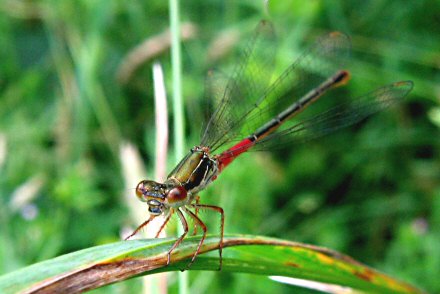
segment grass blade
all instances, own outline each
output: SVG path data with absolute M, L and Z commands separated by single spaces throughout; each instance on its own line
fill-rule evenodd
M 31 293 L 38 291 L 42 293 L 64 292 L 75 293 L 99 287 L 137 276 L 169 271 L 177 271 L 185 268 L 199 241 L 199 237 L 189 237 L 173 252 L 171 265 L 166 266 L 166 255 L 175 240 L 172 238 L 136 240 L 116 243 L 94 247 L 68 254 L 24 268 L 0 277 L 0 293 L 14 293 L 18 292 Z M 422 291 L 406 283 L 397 280 L 364 265 L 347 256 L 331 250 L 315 246 L 293 242 L 257 236 L 231 235 L 224 238 L 224 248 L 223 271 L 249 273 L 272 276 L 282 276 L 343 286 L 361 291 L 379 293 L 423 293 Z M 219 265 L 217 252 L 208 253 L 218 249 L 218 237 L 211 236 L 207 238 L 196 261 L 189 270 L 217 270 Z

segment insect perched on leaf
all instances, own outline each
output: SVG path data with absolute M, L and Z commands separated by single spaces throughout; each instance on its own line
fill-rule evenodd
M 200 144 L 192 148 L 189 152 L 178 164 L 163 183 L 147 180 L 141 181 L 136 188 L 136 196 L 148 205 L 149 218 L 136 229 L 127 239 L 131 238 L 156 217 L 164 214 L 165 219 L 156 236 L 157 238 L 173 214 L 177 214 L 184 229 L 183 233 L 168 251 L 167 264 L 171 262 L 171 253 L 178 247 L 189 231 L 187 217 L 191 218 L 195 225 L 202 229 L 202 236 L 188 266 L 192 264 L 198 254 L 207 234 L 207 227 L 198 215 L 199 209 L 213 210 L 221 215 L 221 232 L 219 244 L 220 264 L 221 269 L 224 228 L 224 212 L 221 207 L 199 203 L 198 193 L 214 181 L 227 166 L 241 154 L 249 150 L 269 150 L 290 144 L 304 142 L 327 134 L 356 123 L 402 100 L 411 90 L 414 84 L 410 81 L 400 81 L 379 88 L 347 103 L 341 104 L 315 116 L 293 123 L 290 119 L 295 116 L 332 89 L 346 83 L 350 77 L 349 72 L 343 69 L 342 63 L 350 50 L 349 38 L 342 33 L 334 32 L 320 38 L 294 62 L 270 85 L 270 74 L 273 66 L 276 43 L 271 22 L 261 21 L 243 51 L 232 75 L 224 87 L 219 92 L 215 73 L 208 76 L 208 84 L 214 88 L 214 99 L 217 103 L 204 131 Z M 282 129 L 279 128 L 290 120 L 291 124 Z M 277 115 L 268 119 L 269 114 L 276 111 Z

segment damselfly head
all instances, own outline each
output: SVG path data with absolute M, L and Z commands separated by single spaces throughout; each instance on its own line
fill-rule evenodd
M 188 194 L 184 187 L 178 185 L 176 186 L 171 188 L 167 193 L 167 203 L 172 206 L 180 203 L 187 200 Z

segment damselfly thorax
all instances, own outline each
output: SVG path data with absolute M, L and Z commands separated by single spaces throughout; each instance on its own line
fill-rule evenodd
M 210 155 L 208 148 L 204 147 L 195 146 L 179 163 L 169 175 L 164 183 L 159 183 L 154 181 L 144 180 L 139 183 L 136 188 L 136 194 L 140 200 L 149 204 L 150 208 L 150 213 L 161 214 L 168 212 L 170 208 L 177 208 L 191 204 L 194 200 L 197 193 L 202 190 L 214 180 L 216 179 L 219 173 L 219 165 L 217 157 Z

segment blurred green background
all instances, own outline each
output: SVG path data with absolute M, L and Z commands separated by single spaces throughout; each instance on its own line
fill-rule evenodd
M 432 292 L 440 293 L 440 153 L 440 1 L 319 1 L 273 0 L 266 6 L 263 1 L 188 0 L 181 4 L 181 22 L 190 22 L 195 30 L 183 44 L 183 91 L 185 107 L 187 149 L 198 143 L 204 111 L 204 76 L 208 68 L 234 65 L 228 49 L 249 34 L 261 18 L 273 20 L 279 38 L 277 72 L 288 66 L 306 45 L 325 32 L 340 30 L 352 38 L 351 82 L 340 94 L 356 96 L 381 85 L 399 80 L 414 80 L 415 87 L 403 104 L 378 115 L 355 127 L 315 141 L 271 153 L 249 153 L 230 166 L 213 185 L 201 194 L 202 203 L 221 205 L 226 211 L 226 233 L 259 234 L 324 246 L 343 252 L 366 264 Z M 145 40 L 163 45 L 163 39 L 153 39 L 169 27 L 167 1 L 68 0 L 56 1 L 0 0 L 0 274 L 65 253 L 104 243 L 118 241 L 139 223 L 135 210 L 146 216 L 148 207 L 135 199 L 133 187 L 141 178 L 143 164 L 149 178 L 154 178 L 155 120 L 151 64 L 157 60 L 163 67 L 168 96 L 172 95 L 169 47 L 148 54 L 127 58 Z M 216 272 L 190 272 L 191 292 L 292 293 L 293 287 L 276 283 L 262 276 Z M 142 285 L 139 278 L 95 291 L 105 293 L 138 293 Z M 167 171 L 175 164 L 171 137 Z M 177 291 L 175 275 L 169 275 L 170 294 Z M 216 215 L 201 214 L 215 228 Z M 172 232 L 178 223 L 175 218 L 169 227 Z M 310 293 L 295 287 L 296 293 Z

